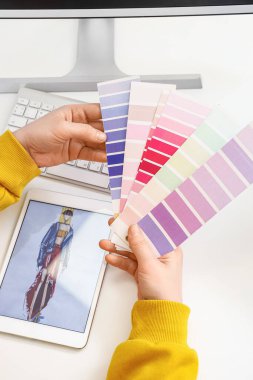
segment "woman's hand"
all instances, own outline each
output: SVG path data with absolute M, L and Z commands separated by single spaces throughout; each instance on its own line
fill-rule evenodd
M 102 249 L 112 253 L 105 256 L 107 263 L 123 270 L 127 272 L 135 278 L 138 289 L 138 298 L 141 300 L 166 300 L 178 302 L 182 302 L 182 263 L 183 259 L 182 252 L 180 248 L 161 257 L 157 257 L 154 252 L 140 227 L 138 225 L 134 225 L 129 228 L 128 235 L 128 241 L 133 253 L 125 251 L 117 251 L 114 244 L 107 240 L 101 240 L 99 244 Z
M 14 134 L 17 139 L 27 151 L 39 167 L 43 167 L 54 166 L 68 161 L 77 159 L 102 162 L 106 162 L 105 144 L 106 136 L 103 132 L 100 108 L 98 104 L 79 104 L 64 106 L 37 120 L 18 130 Z

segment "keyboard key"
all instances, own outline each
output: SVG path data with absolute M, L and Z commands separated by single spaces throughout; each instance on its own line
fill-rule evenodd
M 55 107 L 51 104 L 46 103 L 42 103 L 41 109 L 42 108 L 44 110 L 48 111 L 52 111 L 54 108 Z
M 89 170 L 97 172 L 100 172 L 102 164 L 98 162 L 95 162 L 91 161 L 90 163 Z
M 67 162 L 68 165 L 74 166 L 76 161 L 74 160 Z
M 25 126 L 27 122 L 27 119 L 23 117 L 14 115 L 12 115 L 9 120 L 8 125 L 20 128 Z
M 25 111 L 25 106 L 21 105 L 17 105 L 19 104 L 15 105 L 13 112 L 13 114 L 20 116 L 23 116 Z
M 108 168 L 107 164 L 103 164 L 103 166 L 101 172 L 104 174 L 108 175 Z
M 83 160 L 77 160 L 77 167 L 84 168 L 82 169 L 87 169 L 89 164 L 89 161 Z
M 29 105 L 32 107 L 36 108 L 40 108 L 41 104 L 41 102 L 39 101 L 33 101 L 31 100 Z
M 38 110 L 35 108 L 28 107 L 25 112 L 25 115 L 24 116 L 31 119 L 35 119 L 35 118 L 37 114 Z
M 37 114 L 37 118 L 36 116 L 37 119 L 46 115 L 50 112 L 42 110 L 41 110 L 39 110 Z
M 66 165 L 66 164 L 56 166 L 47 168 L 47 174 L 56 176 L 69 180 L 77 181 L 82 183 L 89 184 L 94 186 L 98 186 L 101 188 L 107 189 L 108 188 L 109 180 L 108 176 L 105 176 L 100 173 L 98 173 L 92 172 L 88 170 L 84 170 L 75 166 Z
M 17 102 L 18 104 L 25 105 L 25 106 L 28 105 L 29 101 L 28 99 L 21 97 L 19 97 Z

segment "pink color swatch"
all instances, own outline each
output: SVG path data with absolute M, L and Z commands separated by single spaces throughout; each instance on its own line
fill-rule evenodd
M 161 94 L 163 90 L 170 91 L 175 90 L 175 86 L 171 85 L 146 83 L 139 83 L 135 82 L 131 87 L 131 91 L 129 103 L 128 121 L 127 128 L 126 141 L 124 159 L 123 177 L 122 182 L 120 206 L 120 212 L 122 212 L 124 208 L 138 169 L 145 144 L 147 140 L 152 123 L 154 119 Z
M 141 164 L 140 165 L 129 198 L 128 204 L 130 204 L 133 198 L 133 194 L 138 193 L 160 169 L 196 129 L 203 121 L 203 117 L 206 117 L 210 111 L 210 109 L 192 100 L 182 96 L 174 92 L 169 95 L 161 116 L 153 133 L 146 151 L 143 155 Z

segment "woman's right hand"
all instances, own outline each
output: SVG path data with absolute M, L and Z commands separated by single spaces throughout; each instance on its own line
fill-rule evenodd
M 150 245 L 144 233 L 138 225 L 133 225 L 129 228 L 128 235 L 128 241 L 131 248 L 134 253 L 116 250 L 115 246 L 110 240 L 100 240 L 100 247 L 110 253 L 105 256 L 107 263 L 127 272 L 135 278 L 138 289 L 138 300 L 166 300 L 178 302 L 182 302 L 182 267 L 183 257 L 181 248 L 177 248 L 176 250 L 158 258 L 153 249 Z

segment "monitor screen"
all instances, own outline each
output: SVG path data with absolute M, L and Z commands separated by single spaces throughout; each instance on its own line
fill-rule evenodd
M 46 17 L 65 17 L 69 18 L 92 17 L 123 17 L 128 16 L 132 17 L 145 16 L 161 16 L 210 14 L 250 13 L 253 13 L 253 0 L 161 0 L 103 0 L 72 0 L 40 0 L 36 1 L 32 0 L 2 0 L 0 4 L 0 18 L 9 17 Z
M 0 9 L 31 9 L 29 10 L 38 9 L 88 9 L 102 9 L 145 8 L 156 8 L 179 7 L 195 7 L 218 6 L 241 5 L 249 5 L 253 4 L 253 0 L 242 0 L 244 1 L 236 0 L 155 0 L 157 1 L 151 0 L 97 0 L 94 4 L 94 0 L 54 0 L 45 0 L 41 1 L 27 0 L 1 0 Z

